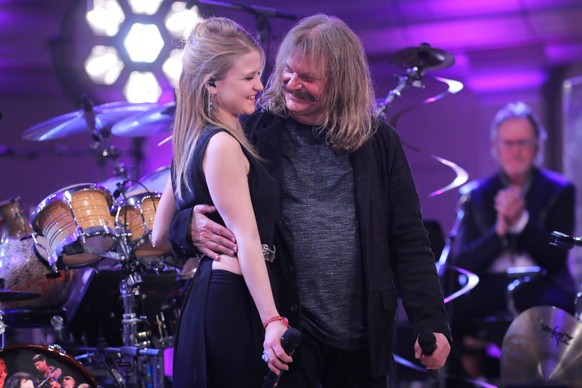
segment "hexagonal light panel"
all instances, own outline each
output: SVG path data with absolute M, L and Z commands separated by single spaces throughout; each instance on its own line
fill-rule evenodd
M 200 13 L 197 6 L 193 6 L 192 8 L 188 9 L 185 2 L 174 2 L 164 21 L 166 28 L 174 38 L 182 38 L 191 31 L 191 30 L 199 21 L 204 20 Z
M 177 87 L 179 79 L 182 69 L 182 62 L 183 50 L 175 49 L 170 52 L 169 56 L 163 64 L 162 69 L 164 74 L 172 86 Z
M 153 63 L 156 59 L 164 46 L 164 41 L 157 26 L 154 24 L 148 24 L 134 23 L 131 27 L 126 38 L 125 37 L 124 45 L 131 60 L 135 62 L 140 62 Z
M 94 83 L 106 85 L 113 85 L 117 80 L 124 66 L 123 62 L 119 56 L 117 51 L 114 47 L 98 45 L 93 47 L 84 64 L 86 73 Z
M 163 0 L 128 0 L 128 2 L 133 12 L 133 13 L 137 14 L 154 15 L 158 10 Z
M 162 93 L 162 89 L 159 84 L 154 74 L 150 72 L 141 72 L 134 71 L 130 75 L 127 83 L 124 88 L 124 95 L 128 102 L 133 103 L 138 103 L 149 102 L 154 103 L 158 101 Z
M 125 19 L 125 16 L 122 9 L 116 0 L 94 0 L 93 5 L 93 9 L 87 12 L 85 16 L 89 26 L 95 35 L 114 37 L 119 31 L 120 26 Z

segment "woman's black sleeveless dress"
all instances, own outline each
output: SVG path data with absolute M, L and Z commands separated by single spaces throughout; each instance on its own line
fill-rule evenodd
M 175 345 L 173 372 L 173 386 L 177 388 L 208 387 L 215 388 L 224 386 L 253 388 L 262 386 L 262 381 L 268 370 L 261 357 L 264 332 L 258 313 L 242 276 L 221 270 L 211 271 L 212 259 L 203 257 L 198 267 L 189 289 L 186 294 Z M 279 194 L 275 182 L 259 161 L 243 150 L 250 163 L 248 179 L 251 198 L 262 244 L 272 246 Z M 202 169 L 202 161 L 210 138 L 224 129 L 214 127 L 205 129 L 197 141 L 192 164 L 189 168 L 189 174 L 192 192 L 187 192 L 182 201 L 176 198 L 177 209 L 191 208 L 198 204 L 213 204 Z M 216 213 L 209 217 L 224 226 L 224 220 Z

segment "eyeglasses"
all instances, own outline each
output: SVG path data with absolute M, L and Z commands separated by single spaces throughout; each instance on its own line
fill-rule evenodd
M 505 149 L 515 148 L 524 149 L 532 148 L 536 143 L 536 141 L 532 139 L 514 140 L 509 140 L 497 139 L 497 144 L 498 144 L 500 148 Z

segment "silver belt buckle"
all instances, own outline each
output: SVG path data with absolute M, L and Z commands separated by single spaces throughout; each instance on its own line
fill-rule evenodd
M 274 245 L 272 249 L 266 244 L 262 244 L 262 252 L 264 259 L 268 262 L 273 263 L 276 257 L 276 248 Z

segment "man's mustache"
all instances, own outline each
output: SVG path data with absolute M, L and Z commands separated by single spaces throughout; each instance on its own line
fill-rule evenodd
M 290 90 L 287 86 L 288 85 L 283 85 L 283 90 L 287 93 L 288 93 L 297 98 L 304 99 L 313 102 L 317 102 L 317 98 L 303 90 L 303 89 L 294 90 Z

